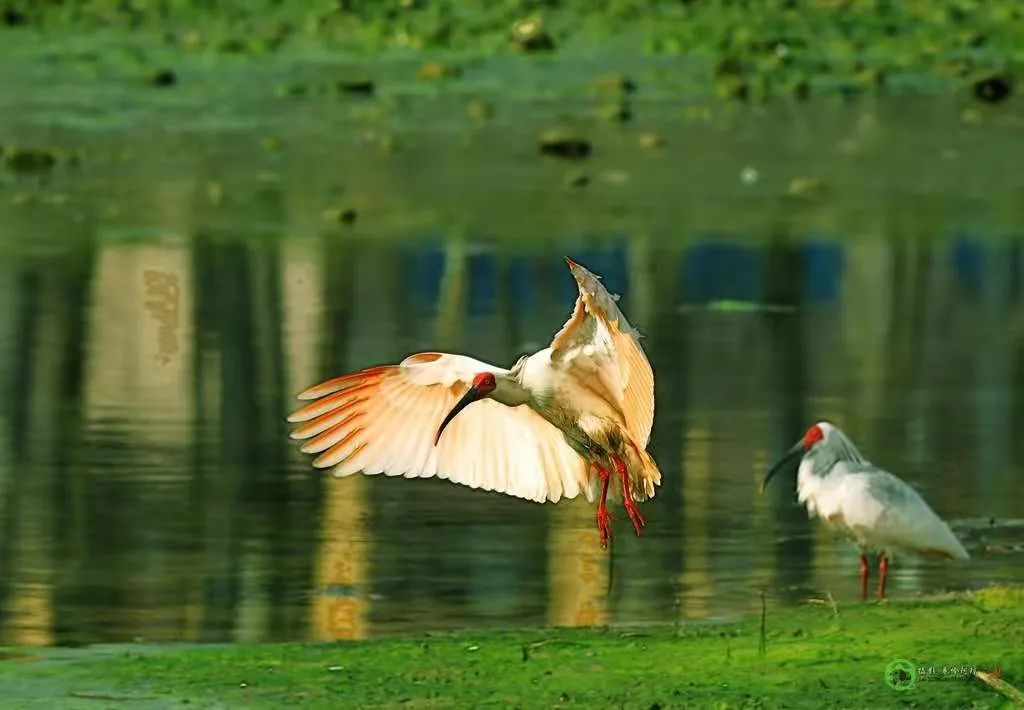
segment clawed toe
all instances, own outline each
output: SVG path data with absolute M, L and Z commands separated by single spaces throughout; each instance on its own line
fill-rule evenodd
M 632 523 L 637 536 L 642 536 L 642 530 L 646 525 L 645 519 L 638 508 L 633 504 L 626 504 L 626 510 Z
M 608 543 L 611 537 L 611 522 L 616 520 L 615 516 L 605 508 L 599 508 L 597 512 L 597 523 L 600 536 L 600 541 L 602 549 L 607 549 Z

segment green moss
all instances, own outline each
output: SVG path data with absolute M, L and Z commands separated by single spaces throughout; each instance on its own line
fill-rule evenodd
M 1000 667 L 1004 681 L 1024 686 L 1024 605 L 1020 588 L 987 590 L 973 595 L 879 604 L 822 604 L 767 611 L 762 654 L 759 616 L 733 622 L 630 629 L 545 629 L 514 631 L 474 631 L 354 642 L 171 648 L 124 647 L 118 652 L 102 649 L 23 651 L 15 649 L 0 654 L 0 682 L 9 701 L 65 698 L 69 695 L 273 707 L 299 702 L 313 706 L 464 706 L 481 703 L 531 707 L 559 705 L 649 707 L 886 707 L 910 702 L 918 707 L 1002 707 L 1006 701 L 975 679 L 920 680 L 913 689 L 898 694 L 884 683 L 883 672 L 888 662 L 902 657 L 920 666 Z
M 951 93 L 971 84 L 962 70 L 950 75 L 950 66 L 969 67 L 973 73 L 998 73 L 1001 86 L 1010 86 L 1024 63 L 1024 6 L 1015 0 L 935 0 L 927 2 L 902 2 L 831 0 L 706 0 L 682 3 L 677 0 L 563 0 L 555 2 L 436 0 L 309 2 L 305 0 L 166 0 L 162 2 L 111 0 L 67 0 L 57 3 L 8 0 L 0 26 L 0 35 L 45 30 L 59 48 L 61 31 L 87 35 L 101 28 L 119 37 L 112 45 L 134 42 L 150 51 L 160 44 L 182 54 L 201 52 L 253 56 L 282 51 L 304 52 L 313 46 L 349 55 L 428 50 L 455 51 L 481 56 L 527 52 L 592 54 L 595 47 L 613 43 L 617 51 L 691 56 L 707 60 L 708 81 L 724 99 L 757 100 L 770 96 L 805 95 L 810 89 L 846 92 L 888 87 L 888 77 L 905 73 L 939 78 Z M 816 78 L 853 77 L 849 82 L 816 82 Z M 1004 94 L 983 89 L 979 101 Z M 723 76 L 722 65 L 734 68 Z
M 416 72 L 417 78 L 426 81 L 439 81 L 439 80 L 456 78 L 461 75 L 461 69 L 457 66 L 437 61 L 428 61 L 419 66 Z
M 1024 587 L 992 587 L 975 592 L 974 597 L 978 605 L 984 609 L 1017 609 L 1024 608 Z

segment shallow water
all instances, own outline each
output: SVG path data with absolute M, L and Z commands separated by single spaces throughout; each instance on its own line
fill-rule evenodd
M 668 622 L 730 615 L 759 607 L 762 588 L 775 603 L 857 598 L 857 551 L 810 521 L 794 500 L 793 479 L 781 479 L 762 497 L 756 488 L 767 466 L 814 421 L 827 418 L 843 426 L 869 458 L 910 481 L 959 534 L 974 558 L 966 566 L 897 558 L 891 569 L 891 595 L 903 596 L 1019 580 L 1024 558 L 1022 431 L 1024 423 L 1024 184 L 1019 114 L 1008 108 L 981 113 L 949 101 L 911 99 L 755 109 L 636 100 L 636 119 L 626 127 L 582 118 L 592 106 L 572 100 L 494 99 L 495 118 L 482 124 L 466 118 L 464 96 L 420 95 L 395 94 L 347 104 L 238 102 L 233 115 L 201 118 L 185 95 L 158 109 L 142 100 L 115 115 L 28 97 L 0 118 L 0 136 L 7 144 L 63 146 L 81 155 L 44 175 L 0 174 L 0 643 L 63 644 L 133 640 L 240 641 L 347 638 L 457 626 Z M 544 346 L 569 313 L 575 288 L 560 258 L 567 253 L 601 275 L 639 330 L 656 374 L 657 412 L 651 447 L 665 483 L 645 509 L 648 535 L 636 540 L 621 514 L 610 553 L 599 551 L 591 504 L 537 505 L 436 481 L 323 477 L 296 449 L 284 421 L 295 392 L 323 378 L 432 349 L 450 349 L 508 366 L 523 352 Z M 534 137 L 552 123 L 572 123 L 595 142 L 593 158 L 573 164 L 537 156 Z M 658 131 L 666 146 L 653 152 L 636 147 L 642 131 Z M 344 209 L 355 210 L 354 224 L 337 222 Z

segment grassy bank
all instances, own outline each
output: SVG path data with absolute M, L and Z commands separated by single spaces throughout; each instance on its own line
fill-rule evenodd
M 884 0 L 766 0 L 754 3 L 735 0 L 507 0 L 496 2 L 453 0 L 337 0 L 318 2 L 299 0 L 78 0 L 42 3 L 31 0 L 8 0 L 0 5 L 0 55 L 16 35 L 38 37 L 50 56 L 68 53 L 80 59 L 92 52 L 117 51 L 130 62 L 145 56 L 171 64 L 185 55 L 209 54 L 257 57 L 273 53 L 325 52 L 341 56 L 413 55 L 423 52 L 452 52 L 473 58 L 506 54 L 634 56 L 638 54 L 692 57 L 703 61 L 705 84 L 725 99 L 756 100 L 774 96 L 805 98 L 814 93 L 859 93 L 906 87 L 973 92 L 983 101 L 998 101 L 1010 94 L 1024 61 L 1024 6 L 1014 0 L 930 0 L 926 2 L 888 2 Z M 68 40 L 69 35 L 98 38 L 92 49 Z M 458 68 L 448 71 L 424 71 L 430 77 L 455 78 Z
M 93 707 L 96 701 L 275 707 L 283 705 L 449 707 L 478 703 L 527 707 L 565 705 L 605 707 L 889 707 L 910 704 L 919 707 L 1011 707 L 1010 701 L 976 679 L 956 677 L 942 666 L 999 667 L 1004 681 L 1024 687 L 1024 588 L 993 588 L 967 595 L 863 605 L 825 602 L 792 609 L 768 609 L 763 623 L 757 616 L 736 622 L 633 629 L 542 629 L 522 631 L 467 631 L 417 637 L 320 644 L 281 644 L 178 648 L 135 646 L 88 649 L 7 649 L 0 664 L 0 684 L 7 702 L 64 702 Z M 885 667 L 894 659 L 906 659 L 918 666 L 936 668 L 934 677 L 919 677 L 910 690 L 894 691 L 883 679 Z

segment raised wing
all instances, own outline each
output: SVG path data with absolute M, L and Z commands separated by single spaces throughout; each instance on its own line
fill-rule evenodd
M 611 402 L 618 404 L 624 416 L 627 429 L 638 445 L 645 448 L 650 437 L 654 414 L 654 383 L 652 370 L 639 341 L 639 334 L 628 322 L 618 307 L 614 298 L 600 282 L 599 277 L 567 258 L 570 269 L 578 284 L 579 294 L 572 315 L 551 342 L 551 359 L 556 365 L 600 392 Z
M 433 439 L 445 415 L 467 391 L 474 375 L 482 372 L 503 373 L 508 371 L 464 356 L 424 352 L 410 356 L 397 366 L 376 367 L 329 380 L 300 393 L 299 398 L 317 400 L 290 414 L 288 421 L 302 424 L 291 433 L 292 438 L 309 440 L 301 447 L 302 452 L 319 454 L 312 464 L 319 468 L 333 468 L 334 475 L 343 476 L 359 472 L 408 477 L 437 477 L 474 488 L 496 491 L 539 502 L 575 497 L 582 491 L 590 498 L 584 461 L 568 446 L 560 432 L 527 406 L 508 407 L 487 398 L 473 403 L 450 423 L 436 446 Z

